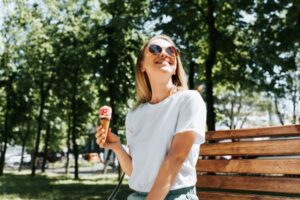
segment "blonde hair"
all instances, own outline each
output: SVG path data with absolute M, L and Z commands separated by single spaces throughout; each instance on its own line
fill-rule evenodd
M 173 45 L 175 48 L 175 44 L 169 36 L 165 35 L 158 35 L 149 39 L 142 47 L 139 52 L 139 53 L 136 64 L 135 71 L 136 92 L 137 102 L 136 107 L 142 103 L 145 103 L 150 101 L 152 96 L 152 94 L 150 82 L 148 77 L 146 73 L 141 71 L 143 61 L 144 59 L 147 48 L 150 42 L 156 39 L 162 39 L 167 41 Z M 175 92 L 188 89 L 187 80 L 187 78 L 184 70 L 182 64 L 179 53 L 176 56 L 177 64 L 176 71 L 175 75 L 172 76 L 172 81 L 176 88 Z

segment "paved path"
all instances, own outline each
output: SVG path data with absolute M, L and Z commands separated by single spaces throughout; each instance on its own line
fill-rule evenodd
M 82 177 L 89 177 L 103 174 L 104 163 L 94 163 L 89 166 L 84 166 L 79 167 L 79 176 Z M 65 173 L 65 168 L 61 167 L 57 168 L 54 168 L 52 164 L 49 164 L 49 166 L 47 170 L 46 168 L 46 173 L 49 174 L 58 174 L 64 175 Z M 13 172 L 13 173 L 18 172 L 18 166 L 13 166 L 15 167 L 5 167 L 4 172 L 8 173 Z M 23 171 L 20 173 L 29 174 L 31 173 L 31 169 L 28 167 L 21 170 Z M 69 167 L 69 175 L 75 174 L 74 173 L 74 167 Z M 112 167 L 110 166 L 108 166 L 108 171 L 109 173 L 112 172 Z M 41 171 L 41 168 L 36 170 L 36 171 L 38 175 Z

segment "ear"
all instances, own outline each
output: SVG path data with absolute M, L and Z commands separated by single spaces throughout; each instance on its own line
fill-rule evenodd
M 141 69 L 141 72 L 145 72 L 146 70 L 143 66 Z

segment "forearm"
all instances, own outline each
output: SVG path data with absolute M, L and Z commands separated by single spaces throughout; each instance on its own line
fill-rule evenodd
M 173 155 L 168 155 L 163 162 L 161 166 L 158 174 L 153 186 L 152 187 L 147 197 L 147 200 L 163 200 L 166 196 L 169 191 L 170 191 L 171 187 L 175 181 L 177 175 L 184 161 L 184 159 L 179 156 Z
M 187 131 L 185 132 L 179 133 L 173 138 L 170 150 L 168 154 L 164 160 L 161 166 L 155 181 L 147 197 L 147 200 L 163 200 L 167 195 L 176 179 L 176 177 L 180 170 L 189 153 L 194 142 L 196 137 L 195 133 L 191 131 Z
M 122 170 L 129 176 L 131 176 L 132 170 L 132 160 L 130 156 L 123 148 L 121 144 L 118 145 L 114 148 L 112 149 L 116 155 L 120 163 Z

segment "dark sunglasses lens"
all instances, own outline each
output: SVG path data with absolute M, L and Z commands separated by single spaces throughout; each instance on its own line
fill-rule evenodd
M 149 47 L 149 51 L 154 54 L 157 54 L 161 53 L 162 49 L 160 46 L 156 45 L 150 45 Z
M 168 47 L 167 49 L 166 47 L 166 52 L 171 56 L 176 56 L 176 49 L 173 47 Z

